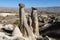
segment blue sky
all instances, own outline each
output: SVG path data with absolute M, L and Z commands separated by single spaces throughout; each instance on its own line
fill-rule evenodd
M 49 7 L 56 6 L 60 6 L 60 0 L 0 0 L 0 7 L 18 7 L 19 2 L 20 3 L 24 3 L 26 7 Z

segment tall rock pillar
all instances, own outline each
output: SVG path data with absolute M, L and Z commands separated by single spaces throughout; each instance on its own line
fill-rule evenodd
M 24 24 L 23 23 L 25 11 L 24 9 L 25 5 L 21 3 L 19 5 L 19 14 L 20 22 L 19 27 L 22 33 L 24 34 L 25 32 Z
M 38 22 L 37 10 L 37 8 L 33 8 L 32 6 L 32 14 L 31 12 L 32 23 L 33 31 L 35 35 L 39 35 L 39 33 Z

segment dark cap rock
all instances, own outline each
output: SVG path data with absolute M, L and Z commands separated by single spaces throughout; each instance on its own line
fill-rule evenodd
M 37 8 L 32 7 L 32 10 L 37 10 Z
M 25 7 L 25 5 L 21 3 L 18 5 L 22 8 L 23 7 Z

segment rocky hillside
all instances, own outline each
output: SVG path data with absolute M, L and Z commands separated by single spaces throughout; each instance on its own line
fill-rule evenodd
M 39 7 L 38 10 L 41 11 L 52 12 L 56 13 L 60 13 L 60 7 Z

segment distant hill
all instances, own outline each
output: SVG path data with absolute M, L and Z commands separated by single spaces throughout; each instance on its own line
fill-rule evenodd
M 60 7 L 41 7 L 37 8 L 39 10 L 37 11 L 42 11 L 51 12 L 56 13 L 60 13 Z
M 39 13 L 42 12 L 48 12 L 59 13 L 60 15 L 60 7 L 37 7 Z M 10 12 L 14 13 L 18 13 L 19 9 L 18 8 L 6 7 L 0 7 L 0 13 L 3 12 L 9 12 L 12 13 Z M 31 12 L 31 8 L 27 8 L 29 9 L 25 9 L 26 12 Z
M 18 8 L 8 7 L 0 7 L 0 13 L 17 13 L 18 12 Z

